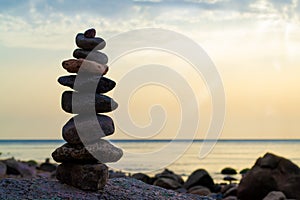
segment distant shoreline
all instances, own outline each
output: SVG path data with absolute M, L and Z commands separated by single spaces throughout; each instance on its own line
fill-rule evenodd
M 199 142 L 214 142 L 217 140 L 210 140 L 212 139 L 207 140 L 201 139 L 190 140 L 186 139 L 174 139 L 176 140 L 170 139 L 149 139 L 151 140 L 140 139 L 134 140 L 136 139 L 112 139 L 108 141 L 115 142 L 172 142 Z M 300 139 L 220 139 L 216 141 L 219 142 L 300 142 Z M 0 139 L 0 143 L 25 143 L 23 142 L 30 143 L 38 142 L 40 143 L 47 142 L 47 143 L 51 142 L 56 143 L 62 142 L 63 144 L 64 140 L 62 139 Z

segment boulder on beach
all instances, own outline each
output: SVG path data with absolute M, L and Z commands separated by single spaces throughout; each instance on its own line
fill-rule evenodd
M 179 183 L 173 179 L 169 178 L 168 178 L 161 177 L 157 179 L 153 184 L 153 185 L 161 187 L 166 189 L 170 189 L 174 190 L 182 187 L 182 184 Z
M 184 181 L 180 175 L 176 174 L 172 171 L 167 169 L 164 169 L 164 171 L 155 175 L 155 178 L 167 178 L 172 179 L 180 184 L 183 184 L 184 182 Z
M 202 186 L 209 188 L 212 191 L 214 191 L 214 182 L 210 175 L 209 174 L 205 169 L 199 169 L 195 171 L 188 177 L 188 178 L 186 182 L 184 183 L 184 187 L 187 189 L 191 188 L 191 187 L 199 185 Z
M 213 200 L 212 198 L 199 196 L 197 195 L 179 193 L 171 190 L 167 190 L 162 188 L 146 184 L 138 180 L 130 178 L 116 178 L 114 179 L 109 179 L 101 192 L 84 191 L 68 185 L 62 184 L 55 180 L 41 179 L 4 179 L 0 180 L 0 199 L 12 199 L 16 200 L 27 199 L 71 199 L 94 200 L 104 199 L 115 200 L 129 199 L 136 200 L 142 199 L 153 200 Z
M 223 168 L 221 171 L 221 174 L 228 175 L 233 175 L 237 174 L 237 171 L 234 169 L 230 167 L 225 167 L 227 168 Z
M 143 181 L 143 182 L 148 184 L 152 184 L 154 183 L 150 180 L 152 180 L 147 174 L 141 173 L 135 173 L 134 175 L 133 173 L 131 177 L 138 180 Z
M 300 199 L 300 171 L 299 167 L 289 160 L 285 158 L 269 153 L 266 153 L 263 157 L 258 159 L 255 164 L 246 174 L 242 179 L 238 187 L 237 195 L 240 200 L 245 200 L 262 199 L 267 196 L 269 192 L 276 191 L 280 191 L 284 193 L 287 198 L 294 199 Z

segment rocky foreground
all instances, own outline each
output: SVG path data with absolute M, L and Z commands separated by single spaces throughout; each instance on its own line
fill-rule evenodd
M 109 179 L 106 186 L 104 187 L 103 191 L 95 192 L 91 192 L 83 191 L 65 184 L 62 184 L 55 180 L 43 179 L 14 179 L 8 178 L 0 181 L 0 199 L 53 199 L 84 199 L 91 200 L 98 199 L 121 200 L 144 200 L 158 199 L 163 200 L 171 199 L 182 200 L 188 199 L 197 200 L 212 200 L 212 198 L 189 194 L 184 194 L 154 186 L 149 185 L 133 178 L 117 178 Z
M 39 165 L 31 161 L 23 162 L 12 159 L 0 160 L 0 199 L 113 199 L 193 199 L 226 200 L 300 200 L 300 170 L 298 166 L 288 159 L 269 153 L 257 159 L 253 167 L 246 172 L 239 183 L 228 175 L 223 179 L 229 181 L 229 183 L 216 183 L 205 169 L 197 169 L 189 175 L 187 180 L 184 181 L 181 176 L 167 169 L 151 177 L 145 174 L 139 173 L 128 175 L 124 173 L 120 172 L 109 171 L 109 177 L 107 185 L 101 190 L 94 192 L 80 190 L 57 181 L 54 177 L 58 170 L 56 164 L 49 163 L 49 160 Z M 224 168 L 221 173 L 224 174 L 236 174 L 235 170 L 231 168 Z M 83 178 L 81 184 L 85 187 L 89 185 L 90 178 L 87 179 Z M 90 176 L 87 172 L 83 174 Z

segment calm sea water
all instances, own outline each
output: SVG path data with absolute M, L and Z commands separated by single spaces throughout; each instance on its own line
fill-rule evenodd
M 162 152 L 157 157 L 149 159 L 146 154 L 162 148 L 170 142 L 166 140 L 149 140 L 139 141 L 117 140 L 110 141 L 125 151 L 139 154 L 146 153 L 143 159 L 123 156 L 122 161 L 125 166 L 118 166 L 118 168 L 130 173 L 145 171 L 149 174 L 152 175 L 162 170 L 163 166 L 161 165 L 162 161 L 167 160 L 173 154 L 180 156 L 176 161 L 169 164 L 167 168 L 181 175 L 185 178 L 193 171 L 200 168 L 205 168 L 217 182 L 221 181 L 223 177 L 219 172 L 225 167 L 232 167 L 239 171 L 253 165 L 258 157 L 262 156 L 267 152 L 271 152 L 290 159 L 295 163 L 300 166 L 300 140 L 219 140 L 211 152 L 205 158 L 199 159 L 199 150 L 203 141 L 194 141 L 187 151 L 182 152 L 178 150 L 187 145 L 188 141 L 176 141 L 176 147 L 173 151 L 166 153 Z M 11 157 L 22 160 L 28 160 L 32 159 L 41 162 L 47 158 L 51 158 L 51 154 L 53 150 L 65 142 L 61 140 L 0 140 L 0 152 L 2 152 L 0 159 Z M 236 175 L 236 178 L 240 179 L 240 175 Z

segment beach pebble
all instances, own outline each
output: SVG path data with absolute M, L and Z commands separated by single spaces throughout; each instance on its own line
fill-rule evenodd
M 94 38 L 96 34 L 96 30 L 93 28 L 89 29 L 84 32 L 84 37 L 89 38 Z
M 75 49 L 73 52 L 73 57 L 78 59 L 81 58 L 86 59 L 92 61 L 94 61 L 100 64 L 106 64 L 108 63 L 108 59 L 107 55 L 98 51 L 90 51 L 82 49 Z
M 99 50 L 103 49 L 106 45 L 106 43 L 103 39 L 98 37 L 90 38 L 85 37 L 84 34 L 80 33 L 76 36 L 75 40 L 76 44 L 79 48 L 81 48 L 85 50 L 91 51 L 92 50 Z
M 113 121 L 110 117 L 103 115 L 88 115 L 86 116 L 78 115 L 73 118 L 70 119 L 64 126 L 62 130 L 62 135 L 65 141 L 66 141 L 71 144 L 79 144 L 83 142 L 84 144 L 89 143 L 93 143 L 101 138 L 105 136 L 112 135 L 114 132 L 114 125 Z M 80 131 L 80 135 L 78 132 L 76 127 L 78 127 Z
M 76 79 L 76 75 L 65 76 L 59 77 L 58 82 L 62 85 L 66 86 L 81 92 L 94 92 L 95 86 L 97 87 L 96 89 L 96 93 L 105 93 L 110 91 L 114 88 L 116 84 L 113 80 L 97 75 L 84 75 L 82 74 L 80 78 Z M 74 88 L 74 86 L 75 80 L 76 80 L 76 88 Z
M 118 106 L 118 105 L 114 100 L 107 96 L 101 94 L 87 93 L 82 93 L 69 91 L 65 91 L 62 95 L 61 103 L 62 109 L 66 112 L 76 114 L 89 114 L 102 113 L 109 112 L 115 110 Z
M 108 179 L 108 167 L 104 164 L 86 164 L 82 165 L 82 164 L 67 163 L 63 163 L 58 166 L 56 174 L 56 178 L 61 182 L 78 188 L 83 190 L 87 190 L 94 191 L 103 189 Z
M 102 162 L 100 163 L 116 162 L 121 158 L 123 154 L 122 150 L 116 147 L 107 141 L 102 139 L 99 139 L 96 143 L 87 145 L 77 144 L 79 145 L 72 145 L 67 143 L 56 149 L 52 154 L 53 159 L 57 162 L 73 162 L 82 164 L 89 163 L 95 163 Z M 97 158 L 93 157 L 96 156 Z
M 64 69 L 71 73 L 90 73 L 100 75 L 104 75 L 106 74 L 108 70 L 108 66 L 104 64 L 100 64 L 96 62 L 82 59 L 70 59 L 62 62 L 62 65 Z

